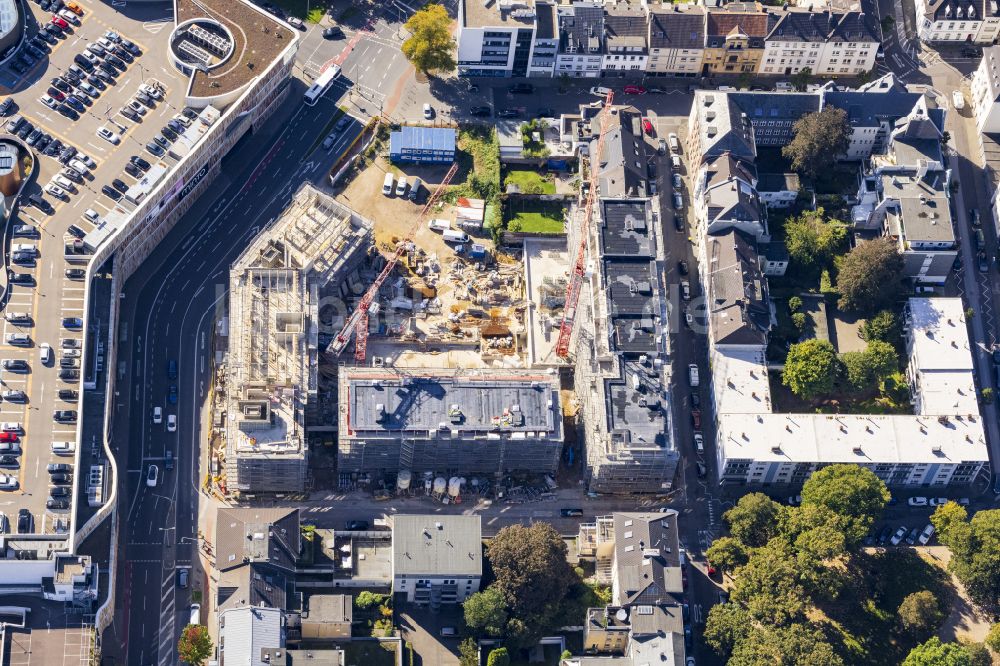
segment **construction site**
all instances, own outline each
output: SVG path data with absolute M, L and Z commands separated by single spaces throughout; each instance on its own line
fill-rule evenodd
M 482 232 L 482 200 L 445 197 L 459 167 L 456 160 L 444 174 L 420 173 L 431 193 L 421 205 L 412 197 L 372 196 L 388 170 L 378 161 L 359 173 L 334 200 L 307 185 L 299 191 L 292 206 L 248 248 L 231 272 L 229 349 L 222 378 L 225 386 L 223 493 L 299 492 L 335 483 L 341 488 L 366 488 L 379 493 L 425 493 L 450 502 L 492 486 L 498 494 L 530 478 L 552 486 L 563 461 L 581 463 L 589 491 L 607 493 L 668 493 L 679 460 L 670 418 L 667 307 L 657 263 L 664 255 L 656 220 L 658 200 L 639 191 L 610 192 L 610 184 L 623 180 L 621 154 L 642 132 L 638 116 L 609 99 L 580 111 L 589 136 L 581 150 L 587 182 L 579 201 L 570 207 L 569 237 L 527 238 L 521 246 L 493 247 Z M 337 455 L 309 474 L 309 447 Z

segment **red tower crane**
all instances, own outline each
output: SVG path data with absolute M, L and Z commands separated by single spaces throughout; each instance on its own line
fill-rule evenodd
M 609 91 L 599 117 L 599 132 L 596 147 L 590 154 L 589 166 L 588 189 L 584 211 L 578 232 L 579 240 L 575 261 L 566 292 L 563 319 L 560 326 L 560 331 L 556 346 L 556 355 L 561 358 L 568 358 L 569 348 L 579 299 L 585 277 L 585 267 L 587 240 L 590 223 L 594 207 L 599 196 L 599 181 L 600 161 L 603 154 L 605 135 L 610 121 L 613 98 L 613 91 Z
M 368 330 L 368 316 L 376 312 L 376 299 L 381 285 L 393 271 L 402 255 L 428 213 L 446 189 L 458 169 L 458 163 L 454 162 L 440 184 L 429 198 L 405 236 L 397 245 L 395 250 L 378 276 L 364 295 L 356 308 L 348 318 L 344 326 L 327 348 L 328 353 L 339 355 L 345 349 L 351 338 L 352 334 L 356 334 L 355 347 L 355 361 L 361 363 L 365 361 Z

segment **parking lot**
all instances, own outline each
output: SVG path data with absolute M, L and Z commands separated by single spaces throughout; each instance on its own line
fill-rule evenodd
M 116 208 L 131 210 L 134 205 L 124 194 L 161 161 L 168 167 L 177 161 L 168 150 L 196 115 L 183 106 L 187 81 L 164 57 L 173 10 L 161 2 L 133 20 L 102 3 L 78 1 L 75 11 L 58 0 L 45 11 L 39 3 L 24 3 L 34 14 L 27 21 L 28 41 L 0 72 L 0 82 L 8 84 L 11 102 L 0 121 L 3 132 L 15 133 L 32 147 L 35 159 L 31 181 L 11 223 L 12 239 L 8 262 L 11 293 L 5 309 L 0 340 L 0 430 L 0 456 L 0 473 L 10 478 L 0 480 L 7 526 L 12 531 L 55 532 L 68 529 L 72 492 L 85 503 L 87 489 L 72 469 L 75 452 L 59 442 L 76 442 L 80 392 L 86 385 L 101 357 L 92 342 L 98 322 L 86 321 L 84 314 L 88 254 L 82 239 Z M 32 515 L 30 521 L 18 518 L 23 509 Z M 24 52 L 35 62 L 26 67 Z M 49 465 L 69 465 L 50 470 Z

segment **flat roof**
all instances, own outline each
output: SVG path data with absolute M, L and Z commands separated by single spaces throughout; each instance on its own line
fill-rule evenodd
M 909 298 L 908 305 L 910 371 L 919 387 L 919 405 L 921 413 L 929 415 L 974 414 L 979 413 L 978 396 L 975 387 L 973 358 L 967 334 L 964 306 L 960 298 Z
M 456 372 L 452 370 L 440 370 L 423 373 L 380 370 L 366 372 L 362 369 L 352 369 L 346 376 L 346 390 L 341 400 L 346 401 L 348 429 L 367 432 L 400 433 L 414 430 L 435 431 L 439 429 L 455 432 L 487 432 L 536 433 L 547 436 L 561 436 L 561 410 L 558 397 L 558 378 L 554 375 L 527 372 L 482 370 Z
M 950 214 L 948 198 L 945 192 L 947 178 L 944 172 L 932 171 L 919 179 L 915 173 L 903 174 L 896 172 L 883 172 L 881 179 L 884 196 L 899 201 L 900 213 L 898 220 L 899 229 L 893 231 L 902 235 L 909 242 L 955 242 L 955 237 Z
M 407 574 L 427 574 L 481 576 L 483 568 L 481 519 L 480 515 L 397 515 L 392 518 L 393 577 Z
M 716 347 L 711 354 L 711 365 L 718 385 L 722 379 L 720 389 L 716 391 L 716 408 L 719 414 L 766 414 L 771 412 L 772 408 L 766 358 L 763 351 L 737 348 L 728 348 L 723 351 Z
M 471 28 L 496 27 L 505 27 L 513 29 L 533 26 L 535 22 L 535 0 L 496 0 L 488 2 L 481 0 L 460 0 L 464 27 Z
M 390 137 L 390 153 L 396 153 L 403 149 L 418 150 L 455 151 L 457 132 L 454 128 L 445 128 L 410 126 L 402 126 L 400 130 L 391 132 Z
M 290 27 L 264 11 L 244 0 L 174 0 L 176 23 L 199 18 L 213 19 L 226 27 L 234 39 L 233 54 L 225 63 L 208 71 L 194 70 L 189 94 L 198 97 L 214 97 L 238 90 L 258 76 L 299 37 Z

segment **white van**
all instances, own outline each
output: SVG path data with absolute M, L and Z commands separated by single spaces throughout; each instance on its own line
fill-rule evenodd
M 0 431 L 14 433 L 21 433 L 23 430 L 21 422 L 2 422 L 0 425 Z
M 433 219 L 429 221 L 428 226 L 432 231 L 442 231 L 442 232 L 450 230 L 451 226 L 449 221 L 445 219 Z
M 407 190 L 407 180 L 405 176 L 401 176 L 397 182 L 395 191 L 396 195 L 401 197 L 405 195 Z
M 190 611 L 189 624 L 193 624 L 195 625 L 200 624 L 200 604 L 195 603 L 190 605 Z
M 449 229 L 443 232 L 444 241 L 459 243 L 464 243 L 469 241 L 469 237 L 465 232 Z
M 682 166 L 681 161 L 679 156 L 675 154 L 671 154 L 671 163 L 672 167 L 675 171 L 679 171 Z
M 54 455 L 65 456 L 72 455 L 75 450 L 75 443 L 68 441 L 55 441 L 51 443 L 51 450 Z
M 30 314 L 26 312 L 12 311 L 6 311 L 4 316 L 5 316 L 6 321 L 13 323 L 20 322 L 29 322 L 33 320 Z M 10 338 L 8 336 L 8 342 L 10 342 Z
M 695 387 L 699 386 L 699 370 L 697 365 L 692 363 L 688 366 L 689 378 L 689 382 L 690 386 Z
M 670 148 L 672 152 L 680 152 L 680 147 L 679 140 L 677 134 L 671 132 L 668 136 L 668 143 Z
M 31 254 L 33 256 L 37 256 L 38 252 L 36 244 L 26 243 L 16 243 L 11 245 L 11 252 L 14 253 L 20 252 L 27 253 Z
M 383 195 L 387 196 L 391 196 L 393 192 L 394 179 L 394 175 L 390 172 L 385 175 L 382 191 Z
M 605 97 L 613 91 L 609 88 L 600 86 L 590 87 L 590 93 L 601 97 Z
M 789 92 L 793 90 L 793 87 L 791 83 L 786 81 L 780 81 L 775 84 L 775 89 L 778 91 Z

